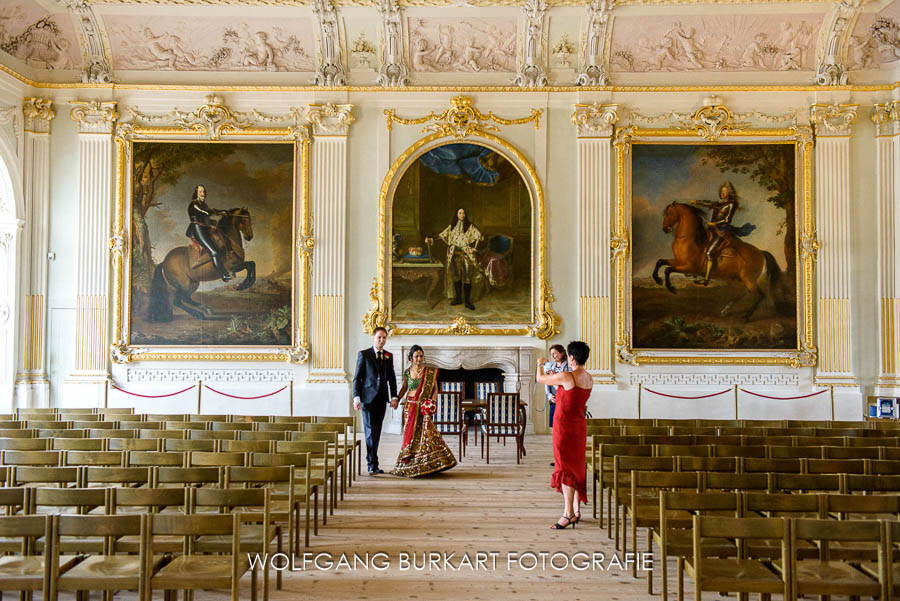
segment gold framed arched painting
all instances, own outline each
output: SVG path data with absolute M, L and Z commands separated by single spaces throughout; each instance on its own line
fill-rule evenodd
M 548 310 L 550 290 L 543 278 L 544 266 L 543 193 L 534 170 L 517 149 L 489 133 L 452 142 L 437 134 L 423 138 L 399 157 L 386 178 L 382 190 L 380 252 L 383 268 L 373 296 L 382 311 L 371 311 L 365 325 L 389 324 L 397 334 L 497 334 L 542 336 L 556 327 L 559 319 Z

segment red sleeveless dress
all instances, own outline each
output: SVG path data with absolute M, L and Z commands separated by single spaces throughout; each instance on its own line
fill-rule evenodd
M 557 389 L 553 431 L 553 445 L 555 468 L 550 485 L 562 493 L 561 486 L 565 484 L 576 489 L 581 503 L 588 503 L 586 484 L 586 432 L 585 407 L 592 390 L 576 387 L 567 391 L 560 385 Z

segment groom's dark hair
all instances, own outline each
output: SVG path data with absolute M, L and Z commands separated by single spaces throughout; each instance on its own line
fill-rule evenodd
M 380 331 L 384 332 L 386 336 L 387 335 L 389 335 L 386 328 L 382 326 L 377 326 L 372 332 L 373 336 Z

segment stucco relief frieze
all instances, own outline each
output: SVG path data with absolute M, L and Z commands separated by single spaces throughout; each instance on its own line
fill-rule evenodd
M 610 57 L 611 71 L 634 73 L 684 71 L 744 72 L 761 71 L 811 71 L 816 68 L 815 41 L 823 19 L 821 14 L 775 14 L 647 16 L 614 17 Z
M 312 20 L 307 18 L 235 17 L 210 16 L 200 20 L 163 16 L 107 15 L 103 17 L 112 48 L 113 66 L 117 70 L 286 72 L 312 72 L 316 70 Z
M 81 55 L 78 41 L 72 22 L 67 13 L 50 13 L 39 4 L 31 0 L 10 0 L 3 3 L 3 9 L 0 13 L 0 50 L 20 60 L 34 68 L 50 70 L 61 70 L 76 69 L 81 66 Z
M 852 33 L 848 42 L 846 63 L 848 68 L 853 70 L 878 69 L 886 65 L 894 65 L 900 62 L 900 1 L 895 0 L 876 13 L 863 13 L 859 15 Z
M 516 72 L 516 19 L 503 17 L 467 18 L 440 18 L 418 17 L 407 19 L 409 42 L 409 63 L 414 72 L 448 73 L 453 72 Z

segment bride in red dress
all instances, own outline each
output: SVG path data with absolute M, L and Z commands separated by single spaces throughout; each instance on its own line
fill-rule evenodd
M 584 342 L 574 341 L 567 346 L 568 362 L 572 371 L 546 375 L 542 369 L 546 359 L 539 359 L 537 381 L 543 384 L 557 386 L 556 407 L 554 418 L 553 445 L 555 468 L 550 485 L 563 494 L 564 502 L 563 516 L 550 528 L 563 529 L 580 521 L 580 503 L 587 503 L 585 446 L 586 448 L 586 427 L 585 414 L 586 404 L 592 390 L 593 380 L 584 368 L 590 352 L 589 348 Z

